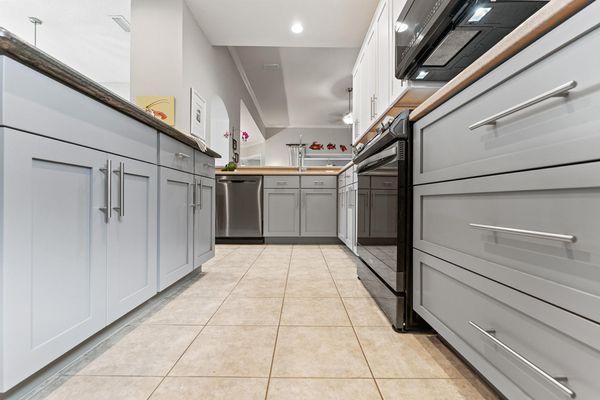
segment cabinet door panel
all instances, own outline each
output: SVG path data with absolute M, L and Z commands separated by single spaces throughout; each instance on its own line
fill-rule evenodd
M 214 256 L 215 234 L 215 181 L 212 179 L 196 177 L 195 187 L 196 193 L 196 203 L 194 213 L 194 267 L 197 268 L 202 264 Z
M 355 247 L 356 239 L 356 210 L 357 184 L 353 184 L 347 188 L 347 192 L 346 223 L 346 229 L 347 233 L 346 238 L 346 244 L 350 250 L 354 251 Z
M 112 161 L 113 169 L 113 202 L 112 218 L 109 224 L 107 277 L 108 283 L 108 321 L 112 322 L 156 294 L 157 268 L 157 193 L 157 166 L 129 159 L 113 157 Z M 119 171 L 121 162 L 123 165 L 123 185 L 121 185 Z M 117 208 L 124 205 L 122 217 Z
M 341 241 L 345 242 L 346 238 L 346 205 L 345 188 L 338 190 L 338 197 L 337 201 L 338 207 L 338 237 Z
M 300 191 L 297 189 L 264 189 L 264 235 L 267 237 L 290 237 L 299 236 L 300 206 Z
M 377 54 L 376 59 L 377 79 L 376 88 L 375 111 L 379 116 L 387 107 L 390 101 L 390 92 L 392 75 L 390 65 L 390 35 L 391 33 L 389 28 L 390 24 L 388 3 L 384 2 L 381 9 L 377 22 Z
M 160 211 L 159 250 L 159 290 L 162 290 L 186 275 L 193 270 L 193 201 L 192 196 L 194 179 L 192 174 L 160 167 L 160 192 L 159 207 Z
M 312 190 L 302 189 L 301 194 L 302 209 L 301 212 L 301 236 L 314 237 L 335 237 L 337 233 L 337 217 L 336 206 L 337 202 L 336 197 L 337 191 L 334 189 L 318 189 Z
M 107 228 L 104 212 L 99 209 L 106 206 L 106 176 L 100 169 L 106 165 L 107 158 L 104 153 L 4 128 L 0 130 L 4 144 L 3 178 L 4 182 L 4 230 L 2 291 L 3 295 L 3 318 L 4 363 L 1 391 L 5 391 L 63 354 L 105 326 L 105 290 L 106 242 Z

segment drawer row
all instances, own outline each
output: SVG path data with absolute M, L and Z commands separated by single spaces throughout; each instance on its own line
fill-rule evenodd
M 428 254 L 414 250 L 414 308 L 434 329 L 509 399 L 597 399 L 600 392 L 600 382 L 597 378 L 600 370 L 600 325 L 573 314 Z
M 315 175 L 307 175 L 299 176 L 297 175 L 287 176 L 281 175 L 283 176 L 264 176 L 264 188 L 269 189 L 295 189 L 299 188 L 316 189 L 336 189 L 336 176 L 330 175 L 319 176 Z

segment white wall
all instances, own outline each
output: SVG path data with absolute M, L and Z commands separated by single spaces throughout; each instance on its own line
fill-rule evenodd
M 263 165 L 265 158 L 265 138 L 263 133 L 258 126 L 243 100 L 242 99 L 240 106 L 241 110 L 240 117 L 240 132 L 244 131 L 248 132 L 249 138 L 246 142 L 240 141 L 240 160 L 244 165 L 244 160 L 248 158 L 252 158 L 251 165 Z
M 336 144 L 336 151 L 323 150 L 317 153 L 328 154 L 340 154 L 339 144 L 344 144 L 348 147 L 348 151 L 344 154 L 350 154 L 351 149 L 352 135 L 351 130 L 346 127 L 340 128 L 266 128 L 265 165 L 282 166 L 289 165 L 289 154 L 286 143 L 298 143 L 299 135 L 302 134 L 302 142 L 310 145 L 314 140 L 326 146 L 330 142 Z
M 240 100 L 244 101 L 260 129 L 264 131 L 264 125 L 255 108 L 230 54 L 226 47 L 212 46 L 196 22 L 184 0 L 132 0 L 132 96 L 143 95 L 175 95 L 175 127 L 184 132 L 190 132 L 190 88 L 194 87 L 207 102 L 208 127 L 211 127 L 210 116 L 211 99 L 217 96 L 223 100 L 229 116 L 230 129 L 234 128 L 236 138 L 239 143 L 240 111 Z M 230 160 L 217 160 L 217 165 L 222 165 Z

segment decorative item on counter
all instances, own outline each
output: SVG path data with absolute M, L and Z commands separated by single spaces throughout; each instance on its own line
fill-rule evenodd
M 349 149 L 344 145 L 340 145 L 340 150 L 343 152 L 345 152 Z
M 234 162 L 228 162 L 222 169 L 222 171 L 229 172 L 235 171 L 237 168 L 237 164 Z
M 237 150 L 238 146 L 238 142 L 234 137 L 232 140 L 232 146 L 234 151 Z
M 247 142 L 250 136 L 248 132 L 246 131 L 242 131 L 241 134 L 241 138 L 243 142 Z
M 206 134 L 207 130 L 206 125 L 207 120 L 206 115 L 206 100 L 202 97 L 199 94 L 194 88 L 191 88 L 190 93 L 190 133 L 194 136 L 203 140 L 206 140 Z
M 336 145 L 330 142 L 330 143 L 327 144 L 327 150 L 334 150 L 336 149 Z
M 175 112 L 175 100 L 174 96 L 136 96 L 135 99 L 136 104 L 149 114 L 158 119 L 172 126 L 175 124 L 174 116 Z
M 313 141 L 311 145 L 310 144 L 309 149 L 314 150 L 323 150 L 324 148 L 324 146 L 316 141 Z

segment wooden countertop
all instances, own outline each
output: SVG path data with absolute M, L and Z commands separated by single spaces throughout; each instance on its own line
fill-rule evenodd
M 418 105 L 412 107 L 406 105 L 401 95 L 371 126 L 354 144 L 366 143 L 376 135 L 376 127 L 388 116 L 394 117 L 407 108 L 412 109 L 409 117 L 411 121 L 417 121 L 502 63 L 519 52 L 531 43 L 591 3 L 593 0 L 550 0 L 547 4 L 529 18 L 449 82 L 420 101 Z
M 299 172 L 297 167 L 264 166 L 265 167 L 239 167 L 234 172 L 222 171 L 217 168 L 216 175 L 262 175 L 266 176 L 297 175 L 331 175 L 336 176 L 340 173 L 341 169 L 340 167 L 307 167 L 305 171 Z
M 219 154 L 209 148 L 202 150 L 192 136 L 177 129 L 153 117 L 132 103 L 113 93 L 99 84 L 44 52 L 22 40 L 4 28 L 0 27 L 0 55 L 5 55 L 46 75 L 53 79 L 82 93 L 130 117 L 194 148 L 214 158 L 221 158 Z

